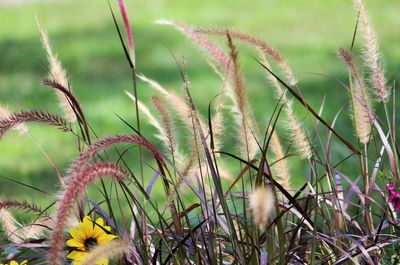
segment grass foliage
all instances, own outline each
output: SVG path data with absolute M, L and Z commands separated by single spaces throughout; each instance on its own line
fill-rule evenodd
M 338 107 L 334 119 L 327 119 L 325 113 L 326 97 L 317 108 L 305 100 L 295 71 L 280 51 L 257 37 L 230 29 L 194 27 L 175 21 L 163 19 L 156 22 L 173 28 L 202 50 L 212 70 L 221 82 L 208 106 L 199 106 L 197 96 L 193 96 L 187 65 L 192 64 L 171 52 L 181 84 L 180 94 L 165 88 L 140 70 L 140 62 L 135 55 L 135 41 L 129 21 L 127 9 L 123 0 L 118 0 L 118 8 L 123 24 L 110 5 L 110 13 L 132 80 L 132 87 L 125 93 L 132 103 L 132 114 L 128 120 L 116 114 L 116 118 L 126 129 L 121 133 L 101 138 L 97 135 L 70 83 L 69 78 L 46 33 L 38 21 L 42 42 L 47 55 L 49 72 L 42 84 L 55 91 L 63 116 L 37 109 L 12 112 L 3 106 L 0 110 L 0 139 L 4 138 L 14 131 L 33 142 L 52 167 L 58 182 L 59 192 L 53 195 L 34 186 L 28 186 L 52 198 L 52 203 L 42 207 L 30 202 L 6 197 L 0 200 L 0 260 L 4 263 L 15 261 L 36 264 L 103 264 L 105 260 L 117 264 L 399 264 L 398 215 L 400 204 L 397 135 L 396 121 L 395 82 L 387 77 L 381 58 L 377 38 L 362 0 L 354 0 L 358 17 L 350 49 L 338 47 L 337 56 L 349 74 L 347 78 L 325 77 L 337 87 L 337 92 L 348 96 L 347 104 Z M 79 154 L 65 170 L 59 170 L 52 159 L 30 133 L 30 122 L 60 129 L 74 141 Z M 270 89 L 275 102 L 272 112 L 258 114 L 252 103 L 241 60 L 241 43 L 256 51 L 253 61 L 265 78 L 258 86 Z M 138 95 L 138 89 L 154 91 L 150 105 L 143 103 Z M 354 137 L 349 137 L 336 127 L 343 122 L 353 127 Z M 301 165 L 303 172 L 295 171 L 289 166 L 294 163 Z M 153 127 L 152 135 L 144 133 L 143 126 Z M 353 46 L 358 42 L 362 44 L 361 53 Z M 260 115 L 268 118 L 259 122 Z

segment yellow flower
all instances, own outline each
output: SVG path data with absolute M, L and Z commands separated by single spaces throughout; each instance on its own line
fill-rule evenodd
M 26 265 L 28 264 L 27 262 L 29 261 L 25 260 L 20 263 L 16 262 L 18 261 L 13 260 L 11 261 L 9 262 L 11 263 L 4 263 L 6 264 L 0 263 L 0 265 Z
M 88 256 L 90 250 L 95 247 L 106 244 L 117 237 L 107 232 L 111 230 L 110 226 L 105 226 L 102 218 L 98 218 L 96 222 L 92 221 L 91 217 L 85 216 L 82 222 L 79 223 L 77 228 L 70 228 L 70 235 L 73 237 L 66 242 L 67 246 L 74 248 L 74 250 L 66 257 L 73 260 L 72 265 L 80 265 L 83 260 Z M 102 258 L 97 261 L 96 265 L 108 265 L 108 259 Z

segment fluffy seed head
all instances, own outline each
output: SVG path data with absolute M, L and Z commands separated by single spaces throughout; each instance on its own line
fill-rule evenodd
M 278 51 L 264 41 L 250 35 L 240 32 L 228 29 L 212 28 L 198 28 L 194 30 L 199 33 L 224 36 L 229 35 L 232 39 L 236 39 L 240 41 L 244 42 L 253 47 L 256 48 L 263 53 L 267 55 L 275 61 L 284 74 L 286 79 L 290 85 L 294 86 L 298 82 L 294 75 L 286 60 L 284 60 Z
M 290 138 L 297 150 L 300 156 L 305 159 L 310 159 L 312 156 L 312 148 L 305 130 L 301 123 L 297 118 L 294 113 L 292 100 L 287 100 L 285 109 L 287 117 L 287 121 L 286 124 L 288 128 Z
M 284 111 L 286 112 L 285 123 L 287 127 L 288 131 L 288 136 L 302 158 L 307 159 L 312 158 L 312 148 L 307 136 L 307 133 L 295 114 L 293 108 L 293 104 L 292 100 L 287 97 L 286 91 L 283 90 L 280 84 L 276 78 L 272 75 L 268 73 L 267 77 L 269 80 L 275 91 L 275 95 L 276 99 L 280 101 L 284 106 Z M 261 61 L 265 66 L 270 67 L 270 65 L 267 59 L 263 53 L 260 53 Z
M 167 25 L 171 26 L 180 31 L 190 39 L 211 55 L 213 59 L 217 61 L 223 68 L 227 70 L 229 63 L 229 59 L 226 55 L 221 49 L 198 33 L 191 27 L 184 24 L 164 19 L 156 20 L 156 24 Z
M 56 56 L 52 51 L 47 33 L 41 26 L 37 17 L 36 18 L 37 26 L 40 32 L 42 43 L 47 53 L 48 60 L 50 65 L 50 69 L 49 78 L 57 82 L 66 88 L 71 89 L 68 81 L 67 74 L 61 63 Z M 56 92 L 58 97 L 59 103 L 64 113 L 65 118 L 70 122 L 76 122 L 76 116 L 74 111 L 70 104 L 68 98 L 62 92 L 57 90 Z
M 53 220 L 48 217 L 40 217 L 36 222 L 25 227 L 24 239 L 39 239 L 49 228 L 50 230 L 53 224 Z
M 238 52 L 230 35 L 227 35 L 227 44 L 230 50 L 231 63 L 229 65 L 229 75 L 232 86 L 228 86 L 229 89 L 228 93 L 233 101 L 234 107 L 235 120 L 240 129 L 238 133 L 241 152 L 247 155 L 251 160 L 255 156 L 259 149 L 255 138 L 259 135 L 257 126 L 251 109 L 249 105 L 244 81 L 238 57 Z
M 280 185 L 288 191 L 292 190 L 291 185 L 291 180 L 289 170 L 281 144 L 278 136 L 276 132 L 274 131 L 271 136 L 271 149 L 275 158 L 276 162 L 275 163 L 272 167 L 271 169 L 273 170 L 274 176 L 276 176 L 278 181 Z
M 373 119 L 372 108 L 371 102 L 369 98 L 369 94 L 367 90 L 362 76 L 355 62 L 354 62 L 352 54 L 348 50 L 344 49 L 338 49 L 338 55 L 344 62 L 348 68 L 353 80 L 351 89 L 352 111 L 352 117 L 354 124 L 356 133 L 361 143 L 365 144 L 369 142 L 372 129 L 372 123 Z
M 134 41 L 132 32 L 130 24 L 127 9 L 124 0 L 118 0 L 119 7 L 122 18 L 123 18 L 124 26 L 126 34 L 128 40 L 128 44 L 130 53 L 130 57 L 132 61 L 133 65 L 135 65 L 135 58 Z
M 258 226 L 260 230 L 264 230 L 268 222 L 272 216 L 274 208 L 275 200 L 272 190 L 268 187 L 261 186 L 254 189 L 249 195 L 249 202 L 253 215 L 253 219 L 254 223 Z
M 179 151 L 178 146 L 175 139 L 171 137 L 173 136 L 173 134 L 169 134 L 173 131 L 170 131 L 168 134 L 167 128 L 164 124 L 157 120 L 147 107 L 147 106 L 140 101 L 139 100 L 137 101 L 139 110 L 147 117 L 147 122 L 156 128 L 158 132 L 155 136 L 159 139 L 166 149 L 167 150 L 172 150 L 170 145 L 171 141 L 169 140 L 173 140 L 172 143 L 174 143 L 173 148 L 174 153 L 175 161 L 181 163 L 185 160 L 183 155 Z M 128 92 L 125 93 L 135 102 L 136 101 L 135 96 Z M 171 130 L 174 128 L 171 124 Z
M 21 243 L 22 241 L 21 230 L 17 228 L 21 226 L 18 223 L 10 213 L 5 209 L 0 209 L 0 225 L 3 227 L 5 234 L 10 241 L 14 243 Z
M 390 91 L 387 86 L 384 72 L 380 62 L 380 55 L 377 40 L 376 34 L 370 23 L 362 0 L 355 0 L 355 5 L 359 12 L 360 24 L 362 32 L 363 42 L 363 49 L 365 65 L 370 71 L 370 82 L 374 90 L 373 90 L 378 100 L 382 102 L 387 102 L 390 95 Z
M 120 240 L 113 240 L 108 243 L 103 245 L 96 246 L 95 248 L 94 248 L 89 252 L 87 257 L 83 260 L 81 264 L 84 265 L 89 265 L 96 264 L 96 261 L 106 258 L 107 259 L 112 259 L 117 258 L 123 255 L 128 252 L 128 244 L 126 241 Z

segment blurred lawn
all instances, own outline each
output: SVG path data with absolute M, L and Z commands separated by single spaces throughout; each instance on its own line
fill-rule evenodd
M 151 22 L 159 18 L 167 18 L 195 25 L 231 27 L 257 36 L 279 49 L 288 60 L 299 80 L 303 95 L 317 109 L 324 95 L 328 95 L 324 115 L 330 122 L 335 113 L 348 98 L 341 87 L 326 78 L 311 73 L 320 73 L 345 79 L 347 74 L 335 54 L 337 48 L 350 46 L 356 14 L 351 1 L 324 0 L 280 1 L 276 0 L 234 1 L 161 0 L 143 1 L 126 0 L 132 21 L 136 46 L 138 70 L 171 89 L 180 90 L 181 86 L 178 71 L 168 49 L 172 50 L 178 58 L 185 57 L 196 104 L 204 111 L 212 97 L 219 93 L 220 81 L 209 68 L 203 54 L 181 35 L 170 28 L 156 25 Z M 9 106 L 14 111 L 22 109 L 38 109 L 59 113 L 55 96 L 51 90 L 41 85 L 41 79 L 46 77 L 47 65 L 46 58 L 39 39 L 34 17 L 35 12 L 48 32 L 52 46 L 69 73 L 73 90 L 79 99 L 94 129 L 99 136 L 129 132 L 126 127 L 112 112 L 117 113 L 125 119 L 134 121 L 133 105 L 125 95 L 123 90 L 131 90 L 131 79 L 106 1 L 90 0 L 61 0 L 22 5 L 0 6 L 0 104 Z M 51 192 L 56 189 L 57 179 L 48 162 L 29 138 L 20 138 L 14 133 L 8 133 L 0 143 L 0 176 L 14 179 Z M 368 12 L 378 34 L 381 48 L 391 80 L 397 79 L 400 59 L 400 21 L 398 17 L 400 6 L 398 1 L 371 1 L 366 1 Z M 260 124 L 264 124 L 269 118 L 274 105 L 271 90 L 266 84 L 262 70 L 253 60 L 254 51 L 239 46 L 249 92 L 249 98 Z M 77 153 L 73 138 L 49 127 L 38 125 L 30 125 L 30 134 L 52 158 L 60 169 L 64 169 Z M 42 194 L 0 178 L 0 197 L 38 198 Z M 338 126 L 343 134 L 352 137 L 352 130 L 349 118 L 344 114 Z M 154 92 L 144 84 L 139 82 L 139 96 L 146 103 Z M 293 168 L 298 182 L 305 181 L 305 170 L 294 163 Z M 150 127 L 143 126 L 148 135 L 152 132 Z

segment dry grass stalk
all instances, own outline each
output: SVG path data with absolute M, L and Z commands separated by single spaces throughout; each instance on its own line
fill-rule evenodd
M 371 104 L 368 93 L 359 70 L 353 59 L 352 54 L 348 51 L 344 49 L 339 49 L 338 56 L 344 61 L 350 72 L 353 80 L 351 90 L 351 94 L 353 113 L 353 120 L 357 137 L 361 143 L 365 144 L 369 142 L 371 137 L 373 117 Z
M 275 207 L 275 199 L 272 190 L 268 187 L 261 186 L 255 188 L 249 195 L 249 201 L 250 207 L 252 211 L 254 223 L 258 226 L 262 232 L 266 227 L 273 214 Z
M 96 261 L 106 258 L 107 259 L 115 259 L 120 257 L 127 253 L 129 249 L 128 248 L 128 244 L 126 241 L 122 240 L 113 240 L 108 243 L 109 244 L 101 245 L 97 246 L 91 250 L 88 254 L 88 255 L 81 263 L 81 265 L 89 265 L 96 264 Z
M 68 80 L 66 71 L 65 70 L 55 54 L 52 51 L 47 33 L 41 26 L 37 17 L 36 18 L 37 26 L 40 32 L 42 43 L 47 53 L 47 57 L 50 65 L 50 69 L 49 78 L 53 79 L 64 87 L 71 90 Z M 64 113 L 65 118 L 70 122 L 76 122 L 76 116 L 74 111 L 66 95 L 60 91 L 57 90 L 56 93 L 61 107 Z
M 387 86 L 386 81 L 385 75 L 384 71 L 380 62 L 380 54 L 376 34 L 370 23 L 362 0 L 355 0 L 356 7 L 359 11 L 360 24 L 362 31 L 363 43 L 364 49 L 363 51 L 364 55 L 364 59 L 366 67 L 370 70 L 370 82 L 374 90 L 373 90 L 378 100 L 382 102 L 387 102 L 390 95 L 390 91 Z

